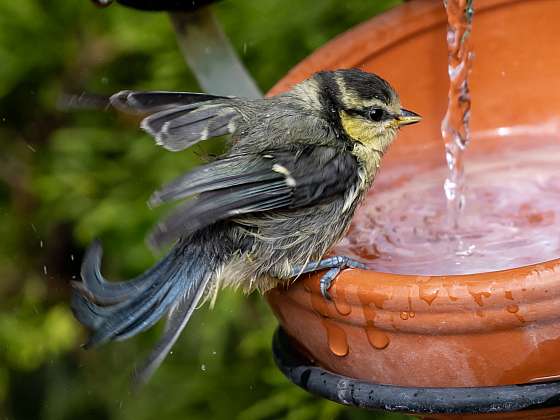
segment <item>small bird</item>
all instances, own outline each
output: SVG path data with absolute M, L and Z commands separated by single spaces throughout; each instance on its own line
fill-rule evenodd
M 420 115 L 400 107 L 399 97 L 389 83 L 375 75 L 355 69 L 318 72 L 285 93 L 270 98 L 246 99 L 197 93 L 124 91 L 111 96 L 112 106 L 125 111 L 147 114 L 140 127 L 155 137 L 158 144 L 173 152 L 181 151 L 199 142 L 216 136 L 231 135 L 229 151 L 223 156 L 180 177 L 153 194 L 149 202 L 152 206 L 193 196 L 156 227 L 149 240 L 157 247 L 173 244 L 166 256 L 140 276 L 125 282 L 106 281 L 100 272 L 102 248 L 96 241 L 87 250 L 81 269 L 82 282 L 74 283 L 72 306 L 78 320 L 92 330 L 86 349 L 112 340 L 125 340 L 151 327 L 167 314 L 167 321 L 163 336 L 136 376 L 136 381 L 145 382 L 163 361 L 198 305 L 208 300 L 213 304 L 220 289 L 229 286 L 248 292 L 258 289 L 263 293 L 279 284 L 287 284 L 302 274 L 327 269 L 321 280 L 321 292 L 330 300 L 328 289 L 340 270 L 346 267 L 366 268 L 359 262 L 343 256 L 321 259 L 346 231 L 356 208 L 372 184 L 383 156 L 401 126 L 421 121 Z

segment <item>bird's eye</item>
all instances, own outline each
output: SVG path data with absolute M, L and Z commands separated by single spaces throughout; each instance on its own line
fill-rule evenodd
M 368 118 L 373 121 L 378 122 L 379 122 L 385 117 L 386 113 L 386 111 L 381 108 L 371 108 L 368 112 Z

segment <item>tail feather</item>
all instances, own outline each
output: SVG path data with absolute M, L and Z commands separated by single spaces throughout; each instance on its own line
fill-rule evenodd
M 146 312 L 147 316 L 140 317 L 133 323 L 129 325 L 116 336 L 114 340 L 122 341 L 148 329 L 160 320 L 165 313 L 171 313 L 179 300 L 180 302 L 193 293 L 191 287 L 201 288 L 200 284 L 188 282 L 191 279 L 199 277 L 199 271 L 204 271 L 206 267 L 197 267 L 198 255 L 192 254 L 188 262 L 182 266 L 180 270 L 172 275 L 178 280 L 168 279 L 168 283 L 174 283 L 173 287 L 168 290 L 162 298 L 160 302 L 157 302 L 157 307 L 151 312 Z
M 183 320 L 179 327 L 172 327 L 177 332 L 170 337 L 168 331 L 146 364 L 152 373 L 161 362 L 177 338 L 204 293 L 214 268 L 204 253 L 202 246 L 181 241 L 169 253 L 164 259 L 140 276 L 129 282 L 119 283 L 108 282 L 100 275 L 101 251 L 100 243 L 94 243 L 86 254 L 82 269 L 83 284 L 75 288 L 72 298 L 72 308 L 78 320 L 93 331 L 84 347 L 88 348 L 100 345 L 111 340 L 124 340 L 148 329 L 160 320 L 168 312 L 171 320 L 179 314 L 183 312 Z M 177 323 L 169 321 L 169 326 Z M 146 378 L 150 375 L 142 374 Z
M 166 326 L 165 333 L 144 363 L 135 373 L 133 377 L 134 384 L 145 384 L 161 364 L 175 343 L 188 322 L 198 303 L 203 296 L 210 277 L 209 275 L 205 276 L 201 285 L 194 293 L 188 294 L 171 310 Z
M 107 307 L 96 305 L 87 298 L 81 292 L 74 292 L 71 297 L 71 306 L 74 314 L 78 321 L 90 329 L 95 330 L 99 328 L 103 322 L 111 313 L 114 309 L 114 307 Z
M 150 327 L 144 323 L 151 315 L 158 315 L 154 323 L 163 316 L 168 308 L 164 305 L 170 306 L 170 303 L 165 299 L 170 290 L 175 285 L 171 284 L 161 284 L 157 289 L 149 290 L 132 301 L 128 304 L 110 312 L 104 321 L 90 336 L 84 347 L 89 348 L 95 347 L 105 343 L 110 340 L 117 340 L 122 334 L 126 334 L 129 330 L 141 325 L 145 327 L 138 332 Z
M 102 248 L 99 241 L 94 241 L 87 251 L 82 266 L 81 273 L 82 283 L 74 281 L 73 286 L 78 289 L 84 294 L 88 296 L 91 301 L 101 305 L 113 305 L 120 302 L 126 301 L 142 293 L 149 286 L 154 275 L 168 269 L 172 259 L 165 258 L 160 261 L 150 269 L 141 275 L 135 278 L 125 282 L 108 282 L 101 274 L 100 269 L 102 253 Z

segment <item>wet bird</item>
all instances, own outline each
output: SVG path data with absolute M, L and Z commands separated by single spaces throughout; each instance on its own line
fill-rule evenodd
M 197 306 L 209 299 L 213 303 L 219 290 L 229 286 L 248 292 L 258 289 L 263 292 L 281 283 L 287 284 L 300 274 L 327 269 L 321 280 L 321 291 L 328 300 L 330 284 L 344 267 L 364 267 L 358 262 L 342 255 L 321 259 L 346 231 L 356 208 L 373 182 L 383 156 L 401 126 L 418 122 L 418 115 L 401 107 L 398 95 L 386 81 L 374 74 L 353 69 L 319 72 L 281 95 L 262 99 L 247 99 L 195 93 L 123 91 L 114 95 L 110 102 L 120 110 L 149 114 L 140 125 L 165 149 L 177 152 L 209 138 L 230 134 L 231 140 L 227 154 L 180 177 L 153 194 L 149 204 L 154 205 L 189 198 L 155 228 L 150 241 L 159 247 L 172 243 L 172 248 L 163 259 L 138 277 L 125 282 L 109 282 L 100 273 L 102 249 L 97 241 L 86 252 L 81 271 L 82 282 L 75 283 L 72 304 L 76 318 L 93 331 L 85 347 L 92 347 L 114 340 L 125 340 L 151 327 L 166 315 L 167 321 L 163 336 L 136 376 L 137 381 L 145 382 L 167 355 Z

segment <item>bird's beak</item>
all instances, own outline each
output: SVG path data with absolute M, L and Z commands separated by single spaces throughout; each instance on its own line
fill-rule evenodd
M 401 108 L 400 113 L 397 117 L 397 121 L 399 126 L 414 124 L 420 121 L 421 121 L 422 117 L 419 115 L 411 111 Z

